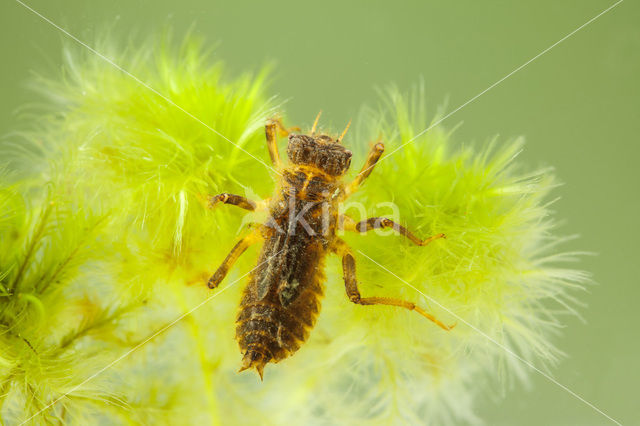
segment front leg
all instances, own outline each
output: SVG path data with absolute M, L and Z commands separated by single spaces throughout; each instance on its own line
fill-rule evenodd
M 446 325 L 435 317 L 413 303 L 401 299 L 385 297 L 362 297 L 358 289 L 356 275 L 356 266 L 354 257 L 351 251 L 345 242 L 341 240 L 337 240 L 333 250 L 342 255 L 343 275 L 346 292 L 351 302 L 362 305 L 382 305 L 395 306 L 416 312 L 433 322 L 444 330 L 449 331 L 456 325 Z
M 378 141 L 372 148 L 363 167 L 359 173 L 353 181 L 346 187 L 345 192 L 345 198 L 349 196 L 356 191 L 363 182 L 372 172 L 374 167 L 382 155 L 384 151 L 384 145 Z
M 269 120 L 265 127 L 265 133 L 269 154 L 272 162 L 277 169 L 281 166 L 281 161 L 277 145 L 277 135 L 284 137 L 288 136 L 291 131 L 295 130 L 300 131 L 299 127 L 293 127 L 289 129 L 286 129 L 279 118 L 274 118 Z
M 401 235 L 407 238 L 415 244 L 421 246 L 425 246 L 434 240 L 442 238 L 446 238 L 445 234 L 441 233 L 422 240 L 416 236 L 406 228 L 401 225 L 394 222 L 387 218 L 381 217 L 374 217 L 356 223 L 351 217 L 344 215 L 340 217 L 340 222 L 345 230 L 354 232 L 365 233 L 370 230 L 374 229 L 391 228 Z

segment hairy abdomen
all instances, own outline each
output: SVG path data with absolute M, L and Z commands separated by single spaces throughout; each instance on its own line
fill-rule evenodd
M 324 280 L 323 265 L 324 251 L 320 248 L 320 242 L 302 233 L 294 236 L 276 235 L 266 240 L 261 254 L 258 267 L 244 290 L 236 323 L 236 337 L 243 355 L 242 370 L 254 366 L 262 376 L 263 366 L 269 362 L 277 362 L 294 353 L 306 340 L 310 330 L 314 325 L 320 310 L 320 301 L 323 295 L 323 284 Z

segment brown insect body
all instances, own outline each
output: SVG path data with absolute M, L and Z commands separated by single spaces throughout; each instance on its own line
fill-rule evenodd
M 236 336 L 244 356 L 241 369 L 255 367 L 261 375 L 265 364 L 269 362 L 277 362 L 294 353 L 307 338 L 309 331 L 315 324 L 324 290 L 324 258 L 332 244 L 338 218 L 337 197 L 345 188 L 340 178 L 350 165 L 351 153 L 336 141 L 327 136 L 316 137 L 291 134 L 288 153 L 292 165 L 284 170 L 277 195 L 270 203 L 269 216 L 274 223 L 269 224 L 264 236 L 265 240 L 258 262 L 260 266 L 254 271 L 248 284 L 244 291 L 237 320 Z
M 210 208 L 219 203 L 235 205 L 246 210 L 255 210 L 268 205 L 269 219 L 238 242 L 209 280 L 209 288 L 216 288 L 242 253 L 253 244 L 264 241 L 257 267 L 253 270 L 248 284 L 244 290 L 236 320 L 236 336 L 243 356 L 241 370 L 255 368 L 262 379 L 264 366 L 270 362 L 278 362 L 296 352 L 307 339 L 310 329 L 315 325 L 324 291 L 324 260 L 327 253 L 332 252 L 342 256 L 343 274 L 347 296 L 351 302 L 361 305 L 384 305 L 400 307 L 417 312 L 446 330 L 451 328 L 414 304 L 404 300 L 386 297 L 361 297 L 356 278 L 356 264 L 353 254 L 346 243 L 335 234 L 338 226 L 349 231 L 363 233 L 373 229 L 389 227 L 419 246 L 424 246 L 433 240 L 445 237 L 440 234 L 421 240 L 404 227 L 387 218 L 369 218 L 356 223 L 351 217 L 339 213 L 338 205 L 359 187 L 369 175 L 384 150 L 382 143 L 374 144 L 362 169 L 353 181 L 346 186 L 341 179 L 350 167 L 352 153 L 339 143 L 347 129 L 336 140 L 326 135 L 314 136 L 318 117 L 309 135 L 289 134 L 278 120 L 272 121 L 265 127 L 270 157 L 275 166 L 280 167 L 280 160 L 276 142 L 277 131 L 289 135 L 287 153 L 290 164 L 278 172 L 281 176 L 277 191 L 268 204 L 253 201 L 238 195 L 223 193 L 210 198 Z

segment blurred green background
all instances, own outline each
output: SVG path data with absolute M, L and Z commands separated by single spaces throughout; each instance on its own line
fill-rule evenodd
M 106 2 L 29 0 L 27 4 L 87 42 L 107 26 L 120 36 L 143 36 L 171 27 L 179 37 L 190 29 L 216 46 L 215 57 L 226 61 L 233 73 L 254 70 L 267 63 L 275 63 L 271 91 L 288 100 L 286 108 L 291 123 L 308 125 L 321 108 L 325 124 L 341 129 L 364 103 L 376 103 L 375 87 L 394 83 L 405 91 L 422 78 L 433 109 L 448 100 L 447 112 L 456 108 L 614 3 L 600 0 L 567 1 L 487 2 L 466 1 L 444 2 L 330 1 L 310 3 L 291 1 L 252 2 L 111 0 Z M 528 142 L 520 160 L 530 166 L 553 165 L 565 185 L 555 192 L 562 198 L 555 205 L 564 234 L 580 234 L 580 238 L 568 244 L 567 248 L 598 253 L 583 260 L 580 266 L 592 273 L 596 282 L 582 298 L 589 306 L 581 310 L 587 323 L 571 318 L 558 344 L 569 356 L 552 374 L 557 380 L 623 424 L 640 424 L 638 389 L 640 381 L 640 333 L 638 329 L 640 210 L 638 159 L 640 151 L 640 6 L 631 0 L 627 0 L 443 122 L 448 128 L 464 123 L 454 134 L 456 142 L 482 142 L 499 133 L 504 139 L 524 134 Z M 22 105 L 39 100 L 26 87 L 31 72 L 49 73 L 58 71 L 64 35 L 15 1 L 4 0 L 0 6 L 0 95 L 0 135 L 21 127 L 16 112 Z M 532 387 L 511 389 L 504 400 L 494 401 L 500 390 L 479 403 L 482 418 L 492 425 L 580 424 L 587 425 L 611 424 L 607 419 L 537 373 L 532 373 Z

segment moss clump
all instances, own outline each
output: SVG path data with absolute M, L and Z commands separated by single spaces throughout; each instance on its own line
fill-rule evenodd
M 126 49 L 124 54 L 104 41 L 96 48 L 156 91 L 151 90 L 89 52 L 67 52 L 63 76 L 38 78 L 36 84 L 48 100 L 20 144 L 4 144 L 13 178 L 3 177 L 0 225 L 0 323 L 3 328 L 0 362 L 2 417 L 11 423 L 32 417 L 44 423 L 55 418 L 73 423 L 104 418 L 121 422 L 242 423 L 403 422 L 474 422 L 473 399 L 495 377 L 508 372 L 525 379 L 528 369 L 462 322 L 448 334 L 416 314 L 388 307 L 364 307 L 351 304 L 345 295 L 338 261 L 329 260 L 326 297 L 320 319 L 307 344 L 295 356 L 267 370 L 264 384 L 251 375 L 236 375 L 240 356 L 233 338 L 235 313 L 244 275 L 255 264 L 256 250 L 247 251 L 216 296 L 165 331 L 165 327 L 213 295 L 203 284 L 237 239 L 244 213 L 234 208 L 204 209 L 204 195 L 226 191 L 263 199 L 271 194 L 275 174 L 258 161 L 269 162 L 261 126 L 276 111 L 264 88 L 264 73 L 228 78 L 221 64 L 212 63 L 199 44 L 190 39 L 175 50 L 168 41 Z M 522 146 L 521 139 L 472 149 L 455 145 L 450 134 L 438 126 L 382 161 L 354 200 L 370 207 L 368 216 L 389 215 L 389 201 L 399 208 L 400 221 L 421 236 L 444 232 L 448 238 L 420 248 L 397 236 L 344 235 L 356 251 L 362 295 L 395 296 L 418 302 L 446 322 L 457 320 L 393 275 L 398 276 L 504 346 L 533 363 L 555 362 L 560 354 L 548 340 L 560 325 L 557 314 L 569 313 L 574 302 L 569 292 L 586 278 L 580 273 L 557 265 L 567 257 L 555 250 L 562 239 L 556 235 L 547 197 L 556 183 L 548 170 L 527 172 L 512 161 Z M 364 109 L 344 143 L 354 149 L 354 165 L 364 161 L 369 142 L 382 138 L 389 153 L 428 126 L 424 94 L 418 89 L 405 96 L 390 88 L 376 109 Z M 377 266 L 368 257 L 386 267 L 392 274 Z

